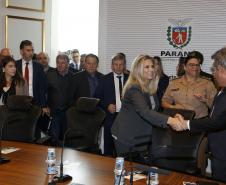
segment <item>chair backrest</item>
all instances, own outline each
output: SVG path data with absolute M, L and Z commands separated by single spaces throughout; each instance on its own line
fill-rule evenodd
M 18 95 L 13 95 L 8 97 L 7 101 L 7 105 L 1 106 L 0 109 L 0 117 L 2 118 L 0 121 L 1 129 L 3 125 L 3 139 L 7 140 L 11 140 L 27 142 L 31 142 L 35 141 L 35 131 L 38 119 L 41 113 L 41 108 L 38 107 L 31 104 L 32 98 L 33 97 Z
M 163 113 L 168 115 L 173 116 L 178 113 L 182 115 L 183 115 L 183 116 L 186 120 L 190 120 L 194 118 L 195 114 L 195 111 L 191 110 L 181 109 L 169 108 L 165 108 L 163 111 Z
M 65 145 L 73 148 L 83 150 L 81 151 L 95 152 L 98 148 L 98 138 L 100 129 L 103 123 L 103 121 L 105 117 L 105 112 L 97 106 L 99 99 L 93 98 L 82 97 L 77 100 L 76 106 L 74 106 L 68 109 L 66 115 L 67 115 L 67 119 L 68 127 L 69 128 L 73 130 L 72 134 L 68 134 L 71 136 L 67 139 L 66 140 Z M 76 132 L 80 136 L 76 137 Z M 74 132 L 74 136 L 73 138 L 73 134 Z
M 191 173 L 196 173 L 201 170 L 198 165 L 199 161 L 199 153 L 200 145 L 204 142 L 202 142 L 205 136 L 204 133 L 191 133 L 187 131 L 177 132 L 171 129 L 172 128 L 165 129 L 153 127 L 152 134 L 152 159 L 154 164 L 161 167 L 174 170 L 186 172 Z M 165 111 L 172 116 L 177 113 L 181 114 L 187 119 L 191 119 L 194 115 L 193 111 L 187 110 L 182 110 L 175 109 L 175 110 Z

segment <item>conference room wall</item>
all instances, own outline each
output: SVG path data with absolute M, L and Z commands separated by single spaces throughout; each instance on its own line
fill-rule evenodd
M 184 53 L 193 50 L 199 50 L 204 54 L 205 58 L 203 69 L 209 72 L 212 61 L 211 61 L 210 56 L 218 49 L 226 45 L 226 28 L 225 19 L 226 21 L 225 1 L 205 0 L 143 0 L 139 1 L 135 0 L 100 0 L 100 11 L 99 34 L 99 48 L 100 66 L 102 71 L 106 72 L 110 72 L 110 64 L 111 56 L 117 52 L 123 52 L 127 55 L 128 67 L 129 68 L 132 61 L 137 54 L 146 53 L 152 55 L 161 55 L 161 52 L 168 52 L 168 54 L 174 52 L 178 53 L 180 52 Z M 175 27 L 168 19 L 192 19 L 183 25 L 186 27 L 191 26 L 191 35 L 190 42 L 181 49 L 177 49 L 170 45 L 167 36 L 168 27 Z M 165 71 L 168 75 L 175 75 L 175 68 L 179 57 L 164 56 L 163 60 Z
M 15 59 L 20 59 L 19 48 L 19 40 L 27 38 L 26 36 L 33 38 L 28 38 L 29 39 L 34 42 L 35 50 L 35 54 L 43 50 L 49 53 L 52 58 L 51 53 L 55 54 L 54 48 L 56 40 L 52 38 L 54 38 L 54 33 L 51 34 L 52 18 L 52 0 L 45 0 L 45 11 L 43 12 L 27 10 L 11 8 L 6 8 L 6 0 L 0 0 L 0 48 L 6 47 L 6 35 L 5 28 L 6 24 L 5 16 L 8 15 L 12 16 L 16 16 L 18 18 L 8 18 L 8 28 L 12 28 L 8 32 L 8 37 L 16 38 L 14 45 L 11 38 L 8 38 L 8 44 L 13 54 Z M 44 47 L 42 49 L 42 41 L 40 35 L 42 31 L 40 26 L 39 21 L 33 19 L 37 19 L 44 20 L 44 33 L 43 31 L 44 36 L 43 45 Z M 38 29 L 36 33 L 32 33 L 30 32 L 37 27 Z M 32 2 L 33 1 L 27 1 L 28 8 Z M 31 18 L 32 20 L 22 19 L 19 17 Z M 23 27 L 24 33 L 19 32 Z M 14 3 L 18 1 L 8 1 Z M 31 25 L 31 28 L 26 28 Z M 37 0 L 41 2 L 43 0 Z M 25 2 L 26 4 L 26 1 L 22 1 Z
M 153 55 L 160 55 L 162 52 L 187 52 L 195 49 L 201 51 L 205 57 L 205 62 L 203 66 L 204 70 L 209 71 L 212 62 L 210 58 L 213 52 L 225 45 L 226 35 L 226 26 L 225 22 L 226 18 L 225 1 L 203 0 L 158 0 L 160 1 L 152 0 L 145 1 L 129 0 L 100 0 L 99 17 L 99 39 L 98 54 L 100 58 L 100 71 L 106 73 L 110 71 L 110 64 L 111 56 L 117 52 L 124 52 L 127 56 L 128 68 L 130 68 L 131 63 L 135 56 L 141 53 L 147 53 Z M 51 65 L 55 66 L 55 58 L 57 54 L 57 8 L 59 8 L 57 5 L 58 0 L 45 0 L 45 12 L 39 12 L 8 8 L 5 7 L 5 0 L 0 0 L 0 48 L 5 47 L 5 16 L 9 15 L 43 19 L 45 20 L 45 51 L 50 54 L 51 61 Z M 188 18 L 193 19 L 184 26 L 191 26 L 191 38 L 189 43 L 181 49 L 177 49 L 170 45 L 167 39 L 167 31 L 169 26 L 175 26 L 167 20 L 170 19 L 186 19 Z M 175 68 L 178 58 L 168 56 L 163 58 L 166 73 L 169 75 L 175 75 Z M 19 47 L 17 43 L 13 51 L 15 58 L 19 58 Z M 41 51 L 35 50 L 36 53 Z

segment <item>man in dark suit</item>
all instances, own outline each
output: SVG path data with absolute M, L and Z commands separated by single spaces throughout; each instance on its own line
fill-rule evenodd
M 47 107 L 46 97 L 47 89 L 46 77 L 44 72 L 43 70 L 43 66 L 37 62 L 33 60 L 32 59 L 32 58 L 34 51 L 32 42 L 28 40 L 23 40 L 20 45 L 20 52 L 22 57 L 21 59 L 17 61 L 17 68 L 19 72 L 20 72 L 27 82 L 28 84 L 29 91 L 29 95 L 33 97 L 33 103 L 41 107 L 43 112 L 49 114 L 49 111 Z
M 39 52 L 41 53 L 37 54 L 37 61 L 43 66 L 45 74 L 46 73 L 50 71 L 52 71 L 55 69 L 53 67 L 49 66 L 50 59 L 49 58 L 48 54 L 45 52 Z
M 106 114 L 106 116 L 104 124 L 104 154 L 107 155 L 113 155 L 113 151 L 114 147 L 113 140 L 111 133 L 111 128 L 114 121 L 121 107 L 121 98 L 122 88 L 126 81 L 128 77 L 128 74 L 123 74 L 125 64 L 125 60 L 124 56 L 120 54 L 116 54 L 112 59 L 112 63 L 111 67 L 113 72 L 110 73 L 106 75 L 101 79 L 95 94 L 96 97 L 100 99 L 100 103 L 101 107 L 105 110 Z
M 216 79 L 217 83 L 221 89 L 215 97 L 211 111 L 209 117 L 209 119 L 205 119 L 185 121 L 181 120 L 183 124 L 181 125 L 181 129 L 175 128 L 177 130 L 182 130 L 188 129 L 193 132 L 210 131 L 214 131 L 208 133 L 208 141 L 209 149 L 212 155 L 211 161 L 212 173 L 214 179 L 225 181 L 226 183 L 226 105 L 226 52 L 226 48 L 222 48 L 211 57 L 214 59 L 213 68 L 212 67 L 214 78 Z
M 103 74 L 98 72 L 97 69 L 99 61 L 98 57 L 96 55 L 92 54 L 88 54 L 85 59 L 85 70 L 80 72 L 76 73 L 74 77 L 75 79 L 74 88 L 73 93 L 74 91 L 74 98 L 75 102 L 77 101 L 79 97 L 94 97 L 95 92 L 98 85 L 99 81 L 103 75 Z
M 56 68 L 51 71 L 50 70 L 47 74 L 48 90 L 47 102 L 50 109 L 52 118 L 52 122 L 50 131 L 52 136 L 54 140 L 57 144 L 59 140 L 63 140 L 63 136 L 67 128 L 67 125 L 66 112 L 69 107 L 73 101 L 73 91 L 71 91 L 71 86 L 73 86 L 74 74 L 68 70 L 69 66 L 69 59 L 67 55 L 63 54 L 59 54 L 56 59 Z
M 11 52 L 9 48 L 3 48 L 2 50 L 1 48 L 0 55 L 0 75 L 2 71 L 2 61 L 5 57 L 10 56 L 12 56 Z
M 71 54 L 72 60 L 70 64 L 69 65 L 69 70 L 74 73 L 76 73 L 82 70 L 82 67 L 80 61 L 80 54 L 78 49 L 73 49 L 75 50 L 72 50 Z
M 53 71 L 55 71 L 55 68 L 54 68 L 49 65 L 50 59 L 47 53 L 45 52 L 41 52 L 39 53 L 38 53 L 36 57 L 37 57 L 37 61 L 43 66 L 44 71 L 46 75 L 50 72 Z M 49 115 L 43 114 L 45 115 L 41 115 L 39 119 L 39 126 L 41 130 L 45 133 L 46 133 L 49 127 L 50 118 Z

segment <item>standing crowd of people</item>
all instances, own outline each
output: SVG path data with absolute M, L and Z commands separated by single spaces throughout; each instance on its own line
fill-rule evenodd
M 33 103 L 42 108 L 42 115 L 39 120 L 37 131 L 37 137 L 40 137 L 40 132 L 47 124 L 44 117 L 51 117 L 52 122 L 50 130 L 51 135 L 56 143 L 63 139 L 63 135 L 67 128 L 67 123 L 66 112 L 69 107 L 76 105 L 76 101 L 81 97 L 90 97 L 99 98 L 100 102 L 99 106 L 105 111 L 106 115 L 103 125 L 104 129 L 104 154 L 109 156 L 120 155 L 129 152 L 130 148 L 141 142 L 146 142 L 145 137 L 142 141 L 134 139 L 141 134 L 151 136 L 153 126 L 165 128 L 169 126 L 178 131 L 182 130 L 199 131 L 214 131 L 208 135 L 209 143 L 209 149 L 213 156 L 213 160 L 212 170 L 215 178 L 226 181 L 226 162 L 225 153 L 226 147 L 224 142 L 226 138 L 225 123 L 225 110 L 224 106 L 226 100 L 225 96 L 226 78 L 226 48 L 221 49 L 213 55 L 214 62 L 213 67 L 214 80 L 213 76 L 202 71 L 201 67 L 203 63 L 203 55 L 198 51 L 191 51 L 188 56 L 180 60 L 178 67 L 178 78 L 171 80 L 164 72 L 161 58 L 157 56 L 153 57 L 146 55 L 140 55 L 135 58 L 132 64 L 131 71 L 126 70 L 126 57 L 124 53 L 118 53 L 113 56 L 111 62 L 111 72 L 105 75 L 98 71 L 99 60 L 98 56 L 91 54 L 81 55 L 77 49 L 73 50 L 71 54 L 71 62 L 68 55 L 59 52 L 56 58 L 56 68 L 49 66 L 50 59 L 47 53 L 43 52 L 38 53 L 35 60 L 33 44 L 30 40 L 23 40 L 20 45 L 21 60 L 15 61 L 9 49 L 5 48 L 1 50 L 0 57 L 0 105 L 7 104 L 7 97 L 11 95 L 27 95 L 33 97 Z M 180 114 L 174 117 L 167 116 L 161 113 L 164 108 L 175 108 L 191 110 L 195 111 L 195 120 L 186 121 Z M 140 151 L 144 150 L 141 146 Z

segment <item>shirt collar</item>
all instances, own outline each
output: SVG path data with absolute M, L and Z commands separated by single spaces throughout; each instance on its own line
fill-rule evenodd
M 27 61 L 23 59 L 22 58 L 22 62 L 25 64 L 28 63 L 28 64 L 32 63 L 32 60 L 28 61 Z
M 113 71 L 114 77 L 120 76 L 123 77 L 124 76 L 123 73 L 119 75 L 114 72 Z
M 59 75 L 64 77 L 65 76 L 69 73 L 69 70 L 68 70 L 63 73 L 60 73 L 57 69 L 57 72 Z

